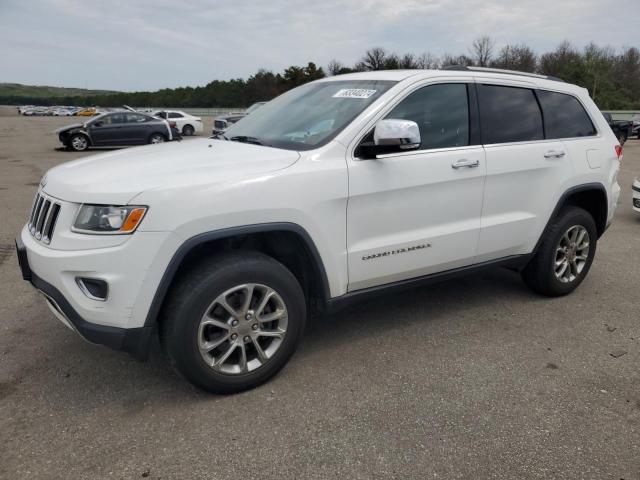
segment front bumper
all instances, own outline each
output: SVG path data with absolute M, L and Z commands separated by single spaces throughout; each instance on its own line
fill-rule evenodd
M 104 345 L 116 350 L 126 351 L 141 360 L 146 358 L 150 340 L 154 332 L 152 327 L 128 328 L 121 328 L 91 323 L 82 318 L 58 289 L 41 278 L 31 270 L 28 260 L 27 250 L 19 235 L 15 241 L 19 264 L 24 280 L 30 281 L 33 286 L 44 295 L 48 306 L 59 320 L 68 327 L 75 331 L 86 340 L 91 343 Z
M 178 241 L 174 235 L 168 232 L 137 232 L 116 245 L 94 248 L 83 245 L 81 250 L 60 250 L 43 245 L 34 238 L 25 227 L 16 240 L 16 247 L 23 278 L 31 282 L 36 289 L 43 293 L 51 310 L 61 322 L 74 330 L 91 343 L 102 344 L 114 349 L 127 351 L 138 358 L 145 358 L 154 327 L 146 324 L 146 318 L 157 287 Z M 97 301 L 87 296 L 75 282 L 78 277 L 96 278 L 109 284 L 109 295 L 106 301 Z M 58 240 L 64 238 L 65 233 L 61 229 L 55 233 Z M 90 239 L 99 242 L 103 238 L 95 237 Z

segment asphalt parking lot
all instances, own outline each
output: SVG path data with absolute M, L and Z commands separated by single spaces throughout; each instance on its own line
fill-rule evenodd
M 619 181 L 623 189 L 615 223 L 601 240 L 591 272 L 580 288 L 568 297 L 550 300 L 531 294 L 512 271 L 500 270 L 380 298 L 313 322 L 300 349 L 280 375 L 262 387 L 236 396 L 214 396 L 197 391 L 171 373 L 157 349 L 147 363 L 139 363 L 126 355 L 88 344 L 55 320 L 36 291 L 21 279 L 12 241 L 25 221 L 40 178 L 49 167 L 86 155 L 56 150 L 59 145 L 53 130 L 75 120 L 53 117 L 21 118 L 10 108 L 0 109 L 0 478 L 151 478 L 266 479 L 385 478 L 499 479 L 544 478 L 583 479 L 640 479 L 640 267 L 640 216 L 631 211 L 631 181 L 640 174 L 640 140 L 628 141 Z

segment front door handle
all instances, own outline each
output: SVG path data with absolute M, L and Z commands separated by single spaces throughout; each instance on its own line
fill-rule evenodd
M 544 155 L 544 157 L 548 159 L 551 158 L 560 158 L 565 156 L 565 152 L 563 151 L 559 151 L 549 150 L 551 151 L 547 151 Z
M 479 161 L 477 160 L 470 160 L 462 159 L 456 161 L 451 165 L 453 169 L 458 169 L 466 167 L 467 168 L 475 168 L 479 166 Z

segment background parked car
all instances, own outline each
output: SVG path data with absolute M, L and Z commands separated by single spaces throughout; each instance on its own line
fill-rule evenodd
M 222 133 L 230 126 L 246 116 L 250 114 L 268 102 L 257 102 L 252 105 L 244 112 L 240 112 L 219 116 L 214 119 L 213 126 L 212 134 L 216 135 L 217 134 Z
M 101 115 L 82 124 L 71 125 L 58 130 L 57 131 L 60 140 L 63 145 L 76 151 L 83 151 L 91 147 L 114 146 L 124 146 L 159 143 L 172 140 L 178 140 L 180 136 L 179 132 L 171 127 L 169 121 L 142 113 L 125 111 L 127 112 L 114 112 Z
M 618 139 L 620 145 L 624 145 L 624 144 L 629 137 L 631 137 L 632 133 L 633 122 L 625 120 L 613 120 L 612 114 L 603 112 L 603 115 L 607 121 L 607 122 Z
M 640 141 L 640 114 L 635 114 L 631 119 L 633 125 L 632 128 L 632 135 L 635 135 Z
M 202 118 L 194 116 L 182 111 L 172 110 L 161 110 L 151 113 L 155 116 L 175 122 L 177 128 L 183 136 L 190 136 L 196 133 L 203 133 L 203 127 Z
M 98 110 L 96 108 L 92 107 L 88 107 L 88 108 L 81 109 L 74 113 L 74 115 L 79 116 L 94 116 L 99 114 Z

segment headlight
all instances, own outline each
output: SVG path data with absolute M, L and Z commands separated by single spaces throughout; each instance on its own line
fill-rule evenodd
M 146 206 L 116 206 L 94 205 L 83 204 L 76 216 L 72 230 L 79 233 L 96 234 L 126 234 L 133 233 L 141 222 L 147 210 Z

